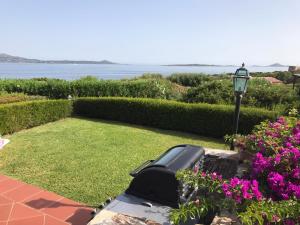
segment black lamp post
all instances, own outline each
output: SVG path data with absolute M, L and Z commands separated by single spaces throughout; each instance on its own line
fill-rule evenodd
M 234 76 L 233 77 L 233 84 L 235 96 L 236 103 L 235 104 L 235 110 L 234 119 L 233 130 L 234 136 L 237 134 L 238 130 L 238 124 L 240 111 L 240 107 L 242 98 L 245 93 L 247 89 L 247 84 L 250 77 L 248 70 L 245 68 L 245 64 L 243 63 L 241 68 L 237 69 Z M 231 150 L 234 150 L 234 139 L 233 137 L 231 144 Z

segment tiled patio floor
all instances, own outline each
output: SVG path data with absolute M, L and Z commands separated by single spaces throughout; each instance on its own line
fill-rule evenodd
M 31 185 L 29 185 L 0 174 L 0 225 L 86 225 L 91 218 L 92 209 L 73 201 Z

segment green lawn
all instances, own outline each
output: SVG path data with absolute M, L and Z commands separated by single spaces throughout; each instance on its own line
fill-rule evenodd
M 90 120 L 78 118 L 70 118 L 63 120 L 26 130 L 7 136 L 12 141 L 4 149 L 0 151 L 0 173 L 14 177 L 31 184 L 39 186 L 74 200 L 95 206 L 110 196 L 115 196 L 122 192 L 128 185 L 131 179 L 128 173 L 137 166 L 146 160 L 154 158 L 172 146 L 185 143 L 205 146 L 215 148 L 226 148 L 221 140 L 211 139 L 185 133 L 175 132 L 143 127 L 108 121 Z

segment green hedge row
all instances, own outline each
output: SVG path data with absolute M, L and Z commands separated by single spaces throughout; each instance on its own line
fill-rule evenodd
M 15 132 L 23 129 L 32 127 L 36 126 L 60 119 L 71 115 L 72 111 L 72 102 L 67 100 L 35 100 L 37 101 L 32 101 L 16 103 L 6 104 L 0 105 L 0 134 L 6 134 Z
M 27 95 L 23 93 L 9 93 L 0 91 L 0 105 L 3 104 L 7 104 L 11 103 L 27 101 L 40 100 L 44 100 L 47 98 L 43 96 L 37 96 Z
M 75 114 L 80 116 L 121 121 L 130 123 L 143 125 L 166 129 L 182 131 L 194 133 L 205 136 L 218 137 L 222 137 L 226 134 L 232 134 L 232 127 L 234 111 L 233 107 L 224 105 L 198 104 L 190 104 L 164 100 L 148 99 L 103 97 L 105 98 L 81 98 L 76 100 L 73 105 Z M 267 119 L 274 120 L 277 116 L 276 112 L 255 108 L 242 108 L 240 117 L 239 132 L 245 134 L 250 132 L 254 126 Z
M 171 82 L 163 79 L 151 79 L 129 80 L 94 80 L 84 79 L 72 81 L 53 79 L 6 79 L 4 80 L 0 80 L 0 91 L 6 91 L 10 93 L 20 92 L 31 95 L 46 96 L 50 98 L 67 98 L 69 95 L 77 97 L 86 97 L 91 96 L 95 97 L 110 96 L 137 97 L 150 98 L 172 98 L 172 89 Z

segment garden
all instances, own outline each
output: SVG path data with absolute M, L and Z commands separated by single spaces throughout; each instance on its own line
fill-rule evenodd
M 228 74 L 217 77 L 194 74 L 174 74 L 166 78 L 158 74 L 146 74 L 141 77 L 129 80 L 113 81 L 98 80 L 93 77 L 86 77 L 76 81 L 69 81 L 49 79 L 13 80 L 0 80 L 0 134 L 12 141 L 0 153 L 0 172 L 57 193 L 72 199 L 95 207 L 109 197 L 118 195 L 127 187 L 130 180 L 129 172 L 146 160 L 155 158 L 168 148 L 175 145 L 185 143 L 220 149 L 229 149 L 221 138 L 232 133 L 232 121 L 234 113 L 232 85 Z M 242 176 L 225 179 L 218 173 L 182 171 L 177 175 L 179 179 L 199 190 L 197 199 L 174 210 L 171 215 L 172 223 L 179 224 L 191 217 L 205 217 L 210 211 L 219 212 L 225 210 L 238 217 L 243 224 L 299 224 L 300 212 L 300 121 L 298 117 L 298 89 L 293 90 L 290 85 L 290 74 L 280 72 L 267 75 L 282 79 L 283 84 L 276 86 L 259 79 L 251 81 L 248 91 L 243 100 L 239 124 L 239 135 L 234 137 L 235 148 L 240 154 L 241 159 L 248 167 Z M 266 75 L 254 74 L 258 77 Z
M 183 171 L 178 174 L 178 179 L 183 181 L 194 187 L 199 189 L 198 198 L 194 201 L 180 207 L 172 212 L 172 219 L 176 225 L 190 217 L 201 216 L 205 216 L 210 211 L 216 212 L 222 210 L 227 210 L 236 215 L 243 224 L 251 225 L 252 224 L 286 224 L 291 225 L 300 223 L 300 154 L 299 150 L 300 140 L 300 120 L 293 115 L 289 117 L 280 117 L 274 122 L 266 121 L 255 127 L 252 133 L 246 136 L 239 136 L 235 142 L 236 147 L 243 153 L 248 152 L 248 169 L 242 177 L 234 177 L 230 179 L 223 179 L 222 176 L 216 173 L 207 173 L 203 171 L 196 173 L 192 171 Z
M 222 148 L 226 147 L 220 140 L 177 132 L 144 127 L 109 121 L 79 118 L 68 118 L 62 120 L 12 134 L 7 136 L 11 141 L 0 153 L 0 173 L 15 177 L 30 184 L 33 184 L 77 201 L 96 207 L 103 202 L 109 197 L 113 197 L 119 194 L 128 186 L 130 179 L 129 172 L 146 160 L 155 158 L 171 146 L 186 143 L 205 146 L 213 148 Z
M 69 96 L 75 97 L 106 97 L 110 96 L 123 97 L 146 98 L 164 99 L 173 100 L 180 102 L 195 103 L 204 103 L 226 105 L 234 105 L 233 87 L 231 78 L 233 74 L 213 75 L 194 73 L 175 73 L 168 76 L 163 76 L 160 74 L 153 74 L 149 73 L 132 79 L 116 80 L 100 80 L 92 76 L 87 76 L 77 80 L 70 81 L 66 80 L 45 78 L 23 79 L 0 79 L 0 90 L 10 93 L 24 93 L 29 95 L 42 96 L 53 99 L 61 98 L 65 99 Z M 247 91 L 243 98 L 243 105 L 249 107 L 257 107 L 279 112 L 281 114 L 286 114 L 292 108 L 300 109 L 299 94 L 300 94 L 298 84 L 294 90 L 292 87 L 293 77 L 291 72 L 285 72 L 279 71 L 270 73 L 251 73 L 252 78 Z M 272 77 L 279 80 L 283 83 L 274 85 L 261 77 Z

